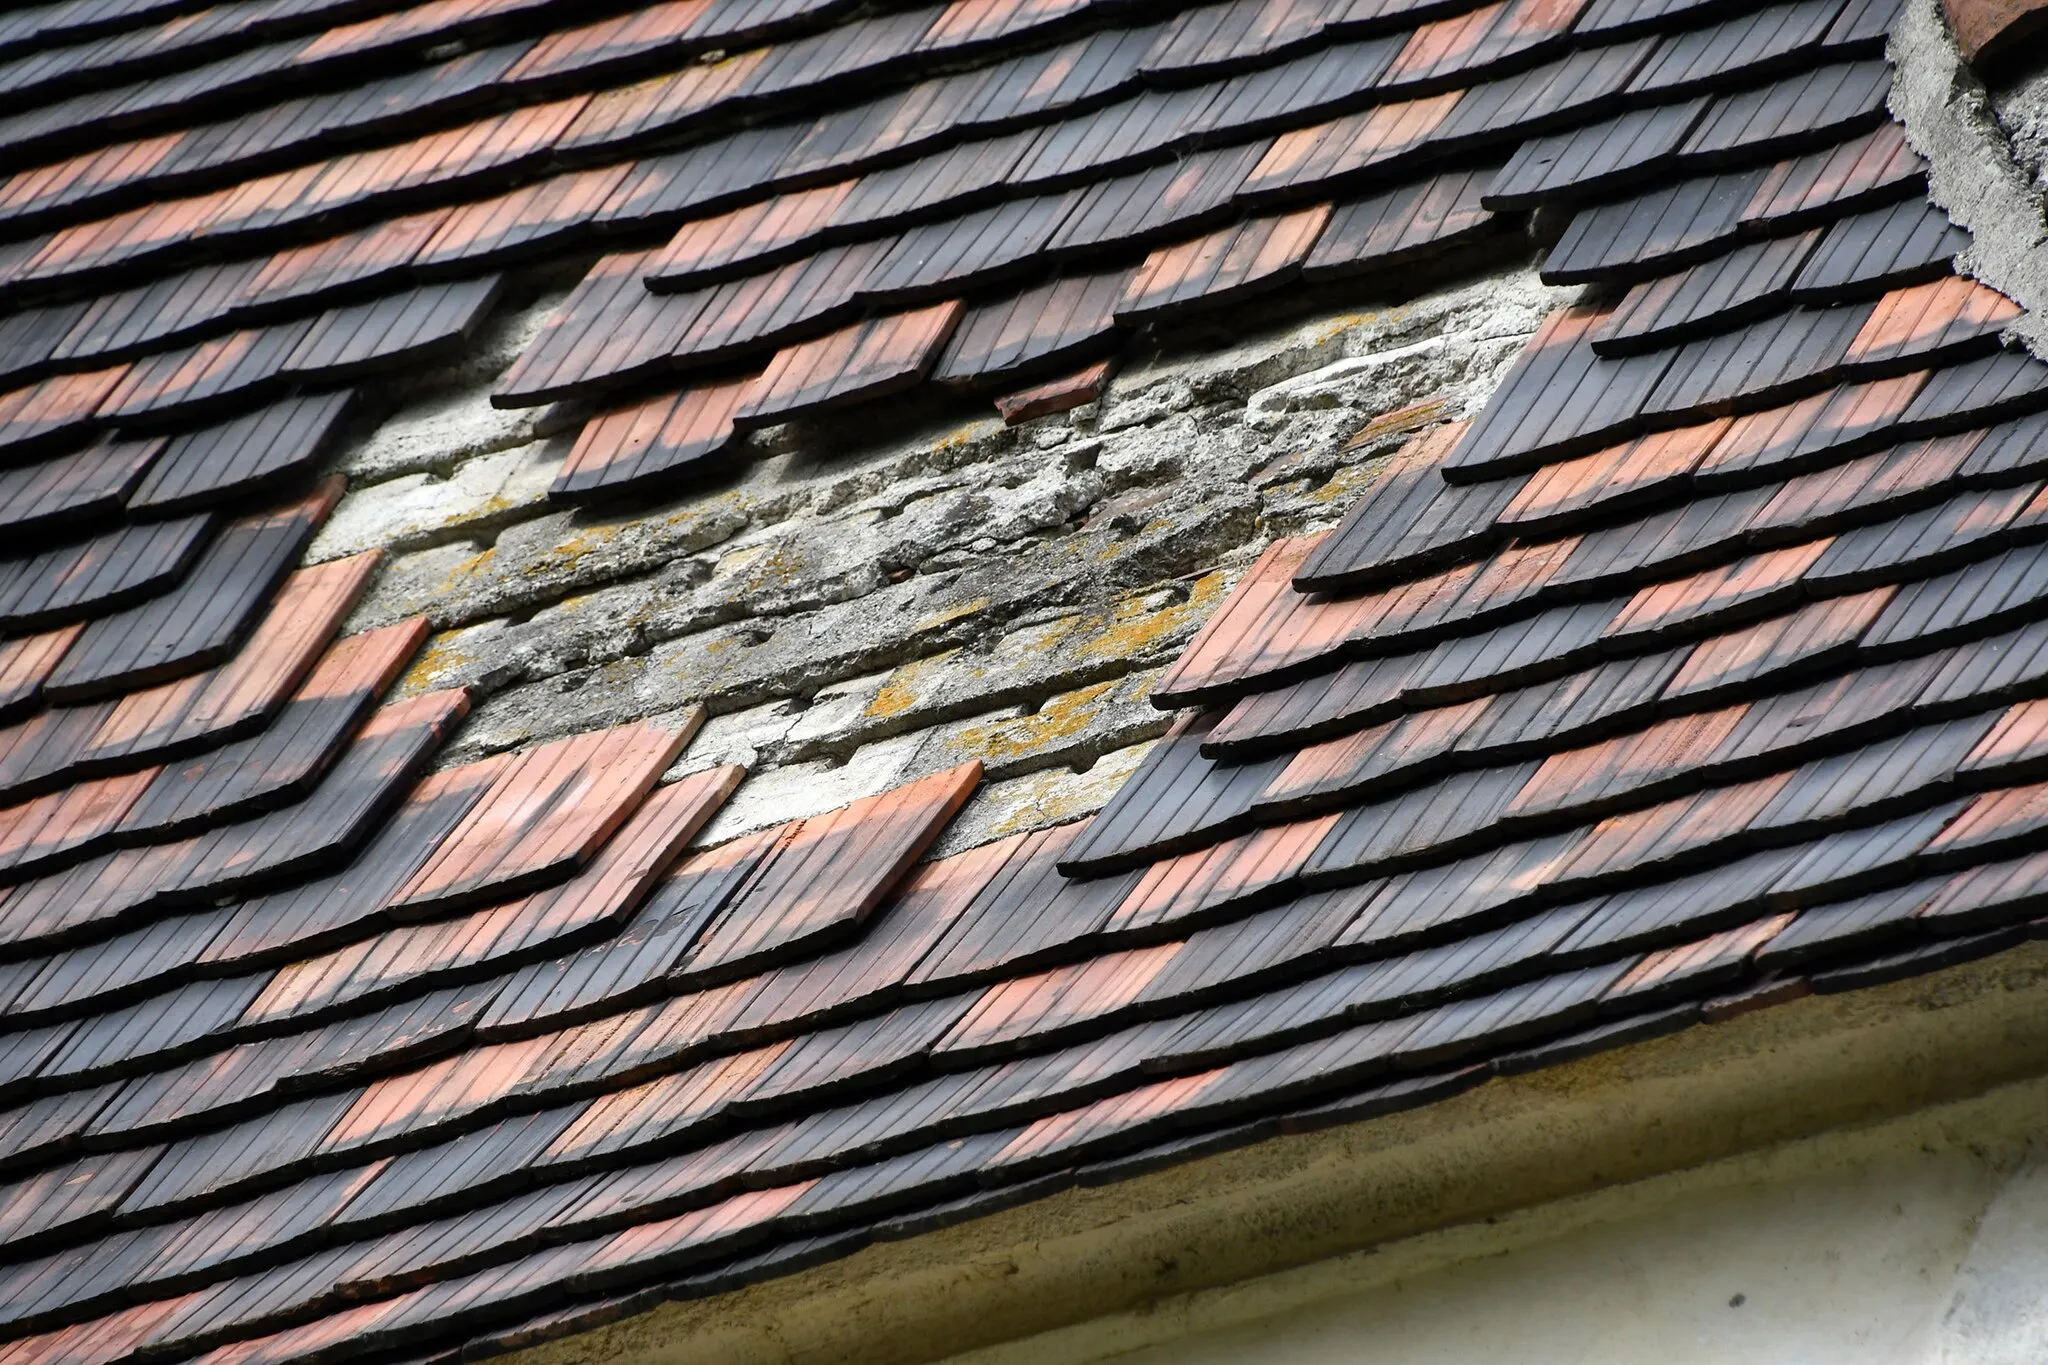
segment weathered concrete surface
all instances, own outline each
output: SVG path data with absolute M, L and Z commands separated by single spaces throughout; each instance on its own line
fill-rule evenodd
M 988 786 L 958 826 L 985 837 L 1092 810 L 1168 722 L 1147 700 L 1148 686 L 1272 537 L 1330 525 L 1372 480 L 1403 428 L 1349 444 L 1371 418 L 1424 401 L 1423 421 L 1452 419 L 1479 405 L 1560 292 L 1543 288 L 1521 261 L 1510 269 L 1398 305 L 1283 326 L 1220 351 L 1159 354 L 1127 367 L 1096 403 L 1013 427 L 957 407 L 952 418 L 885 410 L 826 428 L 790 425 L 751 437 L 754 458 L 667 503 L 556 510 L 544 494 L 575 433 L 560 412 L 539 420 L 488 408 L 489 363 L 415 386 L 415 396 L 337 458 L 352 487 L 309 553 L 316 561 L 379 545 L 395 553 L 350 623 L 357 630 L 424 613 L 437 631 L 403 689 L 469 684 L 483 699 L 443 758 L 448 763 L 702 702 L 713 715 L 676 770 L 740 760 L 755 774 L 705 839 L 824 808 L 974 756 L 986 764 Z M 547 297 L 496 322 L 487 349 L 504 364 L 550 306 Z M 833 444 L 843 430 L 887 429 L 900 428 L 851 450 Z
M 2048 215 L 2034 169 L 2019 158 L 1987 91 L 1959 55 L 1936 0 L 1908 0 L 1889 38 L 1888 54 L 1895 71 L 1889 108 L 1905 127 L 1909 143 L 1930 162 L 1929 196 L 1974 237 L 1971 246 L 1958 256 L 1957 268 L 2006 294 L 2027 310 L 2006 330 L 2037 356 L 2048 360 L 2048 233 Z
M 2048 172 L 2048 44 L 2044 44 L 2035 64 L 1988 93 L 1999 122 L 2009 138 L 2015 158 L 2031 173 L 2037 189 L 2044 186 L 2044 172 Z

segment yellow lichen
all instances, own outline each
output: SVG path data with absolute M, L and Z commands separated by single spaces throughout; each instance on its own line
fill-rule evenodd
M 990 605 L 990 599 L 984 596 L 952 607 L 944 608 L 925 617 L 914 623 L 910 629 L 912 634 L 924 633 L 982 612 Z
M 874 718 L 892 717 L 909 711 L 927 694 L 932 676 L 946 674 L 961 651 L 954 649 L 903 664 L 894 670 L 865 708 L 865 715 Z
M 1378 480 L 1381 471 L 1376 463 L 1341 468 L 1327 481 L 1306 495 L 1312 500 L 1323 503 L 1351 500 L 1358 493 Z
M 1120 659 L 1138 655 L 1186 624 L 1206 617 L 1225 594 L 1228 578 L 1220 571 L 1206 574 L 1192 584 L 1187 598 L 1164 607 L 1149 606 L 1149 595 L 1123 598 L 1113 606 L 1111 616 L 1097 635 L 1081 644 L 1077 653 L 1084 659 Z
M 442 679 L 474 661 L 474 656 L 458 647 L 456 638 L 467 632 L 455 631 L 433 635 L 407 671 L 398 688 L 399 696 L 410 696 L 430 691 L 440 685 Z
M 1105 701 L 1118 685 L 1116 679 L 1054 696 L 1032 714 L 965 728 L 957 734 L 956 745 L 965 757 L 978 757 L 992 765 L 1043 752 L 1085 732 Z

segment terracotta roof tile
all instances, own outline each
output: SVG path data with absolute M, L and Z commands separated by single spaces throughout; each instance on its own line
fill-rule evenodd
M 35 634 L 20 635 L 0 643 L 0 717 L 10 717 L 36 700 L 43 682 L 83 627 L 81 623 Z
M 778 352 L 735 411 L 735 419 L 756 423 L 793 416 L 825 406 L 888 393 L 917 383 L 930 369 L 960 320 L 962 304 L 950 302 L 912 312 L 861 323 L 826 337 Z
M 1435 133 L 1447 144 L 1463 146 L 1496 141 L 1506 132 L 1542 133 L 1579 119 L 1611 111 L 1628 82 L 1653 50 L 1654 40 L 1642 39 L 1577 49 L 1523 72 L 1503 75 L 1468 88 Z
M 711 279 L 743 263 L 762 264 L 807 240 L 834 221 L 855 182 L 842 181 L 752 203 L 719 215 L 686 222 L 664 248 L 645 261 L 645 278 L 649 288 L 672 291 L 695 281 Z
M 551 496 L 569 497 L 623 489 L 674 474 L 712 456 L 728 445 L 734 434 L 734 415 L 752 388 L 752 378 L 685 390 L 601 415 L 585 425 L 550 490 Z
M 1106 388 L 1113 372 L 1110 361 L 1099 361 L 1073 374 L 997 398 L 994 403 L 1007 424 L 1011 425 L 1070 410 L 1099 399 Z
M 1420 149 L 1444 121 L 1463 95 L 1460 91 L 1380 106 L 1367 113 L 1351 115 L 1281 136 L 1253 170 L 1244 185 L 1247 193 L 1274 192 L 1311 185 L 1329 185 L 1372 167 L 1382 167 Z
M 1818 228 L 1801 235 L 1779 238 L 1743 247 L 1679 274 L 1641 283 L 1630 291 L 1593 345 L 1604 356 L 1663 347 L 1767 312 L 1779 305 L 1820 239 Z
M 382 709 L 366 724 L 309 801 L 171 843 L 101 854 L 62 872 L 14 885 L 6 898 L 9 941 L 27 942 L 66 934 L 87 925 L 105 927 L 145 908 L 228 895 L 245 886 L 300 876 L 345 855 L 366 836 L 468 703 L 465 693 L 435 693 Z
M 353 726 L 389 686 L 427 638 L 425 620 L 418 618 L 340 641 L 330 648 L 258 736 L 213 751 L 204 757 L 161 770 L 121 823 L 124 832 L 164 837 L 249 810 L 303 796 L 318 779 Z
M 1882 123 L 1872 131 L 1833 147 L 1781 162 L 1763 179 L 1743 213 L 1743 223 L 1797 223 L 1817 213 L 1863 208 L 1874 202 L 1903 197 L 1923 183 L 1927 164 L 1906 142 L 1901 128 L 1893 123 Z
M 1886 294 L 1852 342 L 1846 357 L 1850 363 L 1875 365 L 1898 357 L 1942 351 L 1978 337 L 1989 336 L 2020 313 L 2017 306 L 1995 291 L 1954 276 Z
M 1691 178 L 1576 213 L 1544 263 L 1542 277 L 1548 284 L 1634 281 L 1653 277 L 1709 256 L 1731 244 L 1737 228 L 1765 179 L 1761 171 L 1735 171 L 1724 174 Z
M 644 724 L 562 740 L 521 754 L 497 779 L 490 790 L 393 898 L 393 909 L 413 916 L 442 911 L 492 895 L 505 896 L 561 879 L 580 869 L 623 822 L 690 738 L 694 725 L 675 730 Z
M 1447 174 L 1337 208 L 1302 265 L 1302 276 L 1310 282 L 1358 271 L 1386 268 L 1418 253 L 1460 237 L 1485 231 L 1494 219 L 1479 203 L 1480 194 L 1492 175 L 1485 168 Z
M 1330 206 L 1321 205 L 1277 218 L 1253 219 L 1223 231 L 1151 254 L 1128 283 L 1114 313 L 1120 320 L 1193 307 L 1219 306 L 1235 298 L 1284 283 L 1298 269 L 1329 220 Z
M 1594 448 L 1630 431 L 1674 361 L 1665 353 L 1611 360 L 1600 359 L 1588 342 L 1607 321 L 1607 309 L 1573 308 L 1553 313 L 1502 384 L 1500 392 L 1443 462 L 1448 475 L 1462 481 L 1532 463 L 1538 455 L 1556 458 Z
M 1721 97 L 1686 141 L 1683 152 L 1690 157 L 1710 158 L 1740 151 L 1745 155 L 1798 148 L 1877 124 L 1884 117 L 1884 101 L 1890 86 L 1890 72 L 1881 61 L 1865 61 L 1824 65 L 1765 87 Z
M 359 598 L 382 557 L 375 551 L 292 572 L 278 585 L 268 609 L 229 660 L 177 681 L 129 692 L 111 706 L 79 755 L 80 761 L 108 761 L 178 749 L 207 736 L 231 734 L 273 712 L 304 675 Z
M 0 472 L 0 497 L 6 500 L 0 511 L 0 524 L 13 531 L 41 530 L 67 522 L 102 521 L 117 513 L 123 502 L 164 446 L 161 438 L 124 441 L 105 440 L 70 454 Z
M 36 627 L 115 610 L 169 587 L 185 574 L 215 526 L 210 516 L 198 515 L 167 522 L 128 525 L 13 562 L 0 589 L 0 616 L 13 626 Z
M 479 280 L 429 287 L 363 304 L 334 309 L 319 316 L 282 361 L 283 372 L 327 384 L 374 368 L 403 363 L 424 363 L 449 354 L 472 333 L 497 296 L 501 282 L 495 276 Z
M 618 1312 L 657 1282 L 718 1289 L 1018 1197 L 1037 1176 L 1108 1178 L 1278 1129 L 1348 1122 L 1807 989 L 1844 989 L 1997 949 L 2037 907 L 2043 620 L 2042 367 L 1997 340 L 2012 305 L 1951 273 L 1960 234 L 1921 198 L 1927 169 L 1883 111 L 1890 0 L 1774 4 L 1233 0 L 1142 15 L 1065 0 L 973 0 L 861 15 L 818 0 L 677 3 L 596 19 L 533 0 L 445 0 L 386 12 L 96 9 L 0 19 L 9 108 L 0 499 L 24 544 L 0 571 L 0 790 L 14 818 L 1 842 L 0 1150 L 21 1222 L 0 1285 L 9 1358 L 210 1352 L 218 1364 L 510 1349 Z M 1287 282 L 1462 269 L 1500 232 L 1487 192 L 1561 231 L 1541 273 L 1605 299 L 1554 313 L 1471 422 L 1432 425 L 1376 474 L 1334 533 L 1275 544 L 1151 690 L 1184 716 L 1097 817 L 922 861 L 976 779 L 973 767 L 679 856 L 739 773 L 717 769 L 654 788 L 680 740 L 631 727 L 420 776 L 467 694 L 371 706 L 418 639 L 414 625 L 336 640 L 377 557 L 291 570 L 333 490 L 302 485 L 355 411 L 333 381 L 457 354 L 500 297 L 492 271 L 607 248 L 492 394 L 584 422 L 553 493 L 618 498 L 719 467 L 736 427 L 907 392 L 929 376 L 984 398 L 1099 363 L 1178 311 L 1262 293 L 1260 313 L 1291 308 Z
M 1039 364 L 1054 364 L 1110 337 L 1114 305 L 1129 278 L 1124 271 L 1102 275 L 1067 277 L 997 302 L 967 309 L 932 371 L 937 380 L 964 380 L 1014 373 Z
M 339 482 L 329 482 L 310 497 L 278 512 L 245 519 L 227 526 L 183 576 L 178 591 L 97 620 L 84 630 L 44 686 L 52 700 L 74 700 L 144 686 L 221 661 L 248 627 L 251 618 L 340 495 Z
M 968 763 L 900 789 L 792 825 L 700 939 L 681 969 L 695 975 L 730 972 L 860 924 L 966 799 L 981 777 L 979 763 Z M 841 859 L 841 848 L 859 848 L 856 860 Z
M 908 229 L 890 245 L 861 284 L 861 293 L 874 300 L 909 301 L 994 283 L 1006 275 L 1014 276 L 1036 259 L 1073 210 L 1078 194 L 1072 192 L 1004 202 L 942 223 Z
M 1819 247 L 1792 283 L 1800 297 L 1829 300 L 1853 289 L 1913 283 L 1924 276 L 1943 274 L 1966 239 L 1941 211 L 1924 202 L 1906 201 L 1840 219 L 1827 229 Z
M 1630 111 L 1598 124 L 1525 142 L 1483 193 L 1481 204 L 1494 211 L 1530 208 L 1549 201 L 1597 194 L 1645 177 L 1650 171 L 1673 160 L 1709 108 L 1704 96 L 1685 102 Z
M 1006 856 L 1000 869 L 981 889 L 906 979 L 911 982 L 982 979 L 998 971 L 1028 971 L 1047 954 L 1057 954 L 1101 929 L 1124 896 L 1135 875 L 1077 882 L 1064 877 L 1055 868 L 1084 826 L 1073 824 L 1017 836 L 1002 843 Z
M 1758 66 L 1780 63 L 1786 56 L 1817 46 L 1830 29 L 1841 7 L 1830 0 L 1806 0 L 1802 3 L 1774 5 L 1766 9 L 1669 37 L 1631 84 L 1632 91 L 1658 90 L 1673 94 L 1684 90 L 1727 86 Z
M 229 492 L 243 494 L 311 468 L 324 456 L 352 410 L 352 394 L 344 391 L 312 397 L 290 399 L 219 425 L 181 434 L 168 440 L 128 500 L 129 507 L 169 513 L 214 502 Z
M 785 831 L 777 827 L 687 858 L 655 888 L 623 930 L 610 941 L 514 973 L 497 994 L 482 1022 L 493 1031 L 531 1028 L 537 1020 L 556 1023 L 587 1018 L 604 1009 L 619 1009 L 634 1002 L 660 996 L 666 976 Z M 618 1045 L 633 1041 L 642 1021 L 627 1016 Z M 650 1047 L 664 1029 L 650 1028 Z

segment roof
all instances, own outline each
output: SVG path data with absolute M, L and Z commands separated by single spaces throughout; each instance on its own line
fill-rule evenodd
M 1964 238 L 1924 196 L 1926 168 L 1886 111 L 1888 0 L 1684 4 L 1682 0 L 1233 0 L 1206 6 L 1035 0 L 860 9 L 827 0 L 678 0 L 606 17 L 552 0 L 309 3 L 64 0 L 0 19 L 1 521 L 14 539 L 0 575 L 0 999 L 0 1363 L 480 1356 L 1216 1146 L 1416 1105 L 1512 1072 L 1792 997 L 1901 977 L 2018 942 L 2040 905 L 2048 748 L 2048 367 L 2000 342 L 2015 306 L 1952 268 Z M 1152 690 L 1176 723 L 1098 816 L 927 858 L 980 776 L 974 763 L 711 847 L 690 847 L 744 776 L 719 766 L 663 783 L 701 710 L 435 768 L 470 701 L 462 689 L 392 697 L 425 623 L 340 634 L 379 553 L 295 568 L 342 489 L 323 469 L 360 390 L 462 349 L 518 270 L 602 252 L 494 391 L 501 405 L 568 402 L 582 429 L 554 495 L 629 499 L 708 475 L 748 429 L 916 390 L 1004 396 L 1019 419 L 1094 395 L 1129 338 L 1246 306 L 1301 307 L 1346 278 L 1389 287 L 1450 249 L 1540 238 L 1546 281 L 1590 287 L 1550 317 L 1473 420 L 1423 426 L 1332 532 L 1274 543 Z

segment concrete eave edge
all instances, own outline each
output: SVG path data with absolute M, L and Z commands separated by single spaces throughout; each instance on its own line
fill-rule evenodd
M 2048 229 L 2048 209 L 2028 170 L 2016 161 L 1983 84 L 1962 58 L 1936 0 L 1907 0 L 1889 38 L 1887 55 L 1895 71 L 1889 109 L 1904 126 L 1908 143 L 1929 162 L 1929 197 L 1974 239 L 1957 260 L 1958 270 L 2007 295 L 2027 311 L 2006 330 L 2037 357 L 2048 361 Z
M 1848 1128 L 1867 1126 L 2048 1074 L 2048 944 L 2032 942 L 1985 959 L 1869 990 L 1801 999 L 1541 1071 L 1499 1079 L 1435 1105 L 1314 1133 L 1279 1137 L 1101 1187 L 1075 1189 L 919 1237 L 871 1246 L 851 1256 L 715 1297 L 671 1304 L 504 1358 L 525 1365 L 842 1362 L 846 1365 L 906 1365 L 1011 1342 L 1023 1345 L 991 1356 L 1032 1359 L 1030 1338 L 1352 1252 Z

